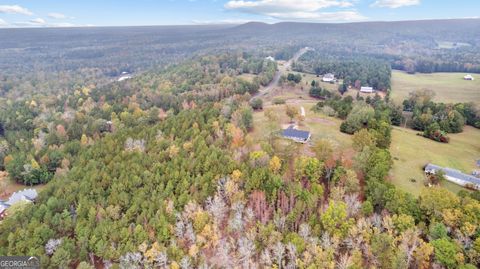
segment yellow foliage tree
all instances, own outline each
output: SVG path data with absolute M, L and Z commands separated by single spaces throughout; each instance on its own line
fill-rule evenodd
M 269 164 L 269 166 L 270 170 L 274 173 L 278 173 L 280 171 L 282 163 L 280 158 L 276 156 L 273 156 L 270 161 Z

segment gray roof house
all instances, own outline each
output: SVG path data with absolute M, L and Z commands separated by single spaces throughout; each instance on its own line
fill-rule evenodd
M 7 209 L 11 206 L 19 202 L 23 201 L 30 202 L 34 202 L 38 195 L 37 191 L 34 189 L 26 189 L 19 191 L 15 192 L 10 196 L 8 200 L 4 201 L 0 201 L 0 219 L 4 217 L 6 214 Z
M 445 168 L 432 164 L 427 164 L 424 169 L 425 173 L 431 174 L 435 174 L 437 171 L 441 170 L 445 173 L 445 177 L 447 180 L 462 186 L 467 187 L 471 187 L 480 190 L 480 178 L 478 178 L 474 176 L 463 173 L 460 171 L 455 169 L 449 168 Z
M 296 129 L 294 125 L 290 125 L 288 128 L 283 130 L 282 135 L 285 138 L 293 140 L 300 143 L 304 143 L 308 142 L 311 137 L 311 136 L 310 132 Z

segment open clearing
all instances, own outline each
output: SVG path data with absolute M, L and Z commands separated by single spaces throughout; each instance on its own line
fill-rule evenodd
M 399 103 L 406 99 L 411 91 L 422 89 L 429 89 L 435 92 L 436 94 L 434 101 L 447 103 L 468 102 L 475 102 L 476 104 L 480 104 L 480 75 L 476 74 L 473 74 L 474 78 L 477 78 L 473 81 L 467 81 L 463 79 L 466 73 L 442 73 L 422 74 L 418 73 L 413 75 L 408 74 L 404 72 L 394 70 L 392 73 L 392 98 Z
M 339 131 L 339 128 L 342 121 L 336 118 L 326 116 L 319 113 L 314 113 L 311 109 L 317 102 L 308 102 L 294 103 L 292 102 L 287 104 L 296 107 L 300 110 L 302 106 L 305 108 L 306 116 L 304 121 L 300 124 L 298 128 L 304 130 L 309 130 L 312 134 L 312 140 L 314 141 L 318 139 L 328 139 L 332 141 L 338 150 L 342 151 L 345 150 L 350 150 L 352 146 L 352 141 L 350 136 Z M 265 139 L 266 135 L 266 130 L 261 127 L 267 125 L 267 119 L 264 115 L 263 111 L 254 112 L 254 126 L 253 137 L 260 139 Z M 273 109 L 278 117 L 280 124 L 286 124 L 290 121 L 285 112 L 285 105 L 273 105 L 265 107 L 265 109 Z
M 394 127 L 392 134 L 392 143 L 390 149 L 394 163 L 391 173 L 392 183 L 417 196 L 423 187 L 424 176 L 423 171 L 423 166 L 430 162 L 441 166 L 448 167 L 460 170 L 465 173 L 469 173 L 476 168 L 475 160 L 480 159 L 480 130 L 474 128 L 466 125 L 463 133 L 457 134 L 449 134 L 451 139 L 449 144 L 439 143 L 421 136 L 417 136 L 418 131 L 398 127 Z M 444 186 L 451 191 L 456 192 L 465 188 L 449 182 L 445 182 Z M 415 179 L 416 183 L 410 180 Z

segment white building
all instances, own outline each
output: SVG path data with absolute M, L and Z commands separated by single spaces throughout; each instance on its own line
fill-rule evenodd
M 265 58 L 265 60 L 272 61 L 274 62 L 275 60 L 275 58 L 271 56 L 269 56 Z
M 365 93 L 373 93 L 374 91 L 373 87 L 361 87 L 360 92 Z
M 464 80 L 468 80 L 473 81 L 474 79 L 475 78 L 471 75 L 469 74 L 465 76 L 464 75 Z
M 330 82 L 335 81 L 335 77 L 334 74 L 328 73 L 324 75 L 322 79 L 323 82 Z
M 461 171 L 450 168 L 445 168 L 435 165 L 431 164 L 427 164 L 427 165 L 424 170 L 426 174 L 435 174 L 440 170 L 444 171 L 445 177 L 448 181 L 449 181 L 462 186 L 467 187 L 476 188 L 474 189 L 480 190 L 480 178 L 478 178 L 474 176 L 462 173 Z

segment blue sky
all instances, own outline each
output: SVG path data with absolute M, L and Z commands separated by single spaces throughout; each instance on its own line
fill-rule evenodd
M 260 21 L 271 23 L 282 21 L 335 22 L 409 20 L 424 19 L 470 18 L 480 16 L 480 0 L 474 0 L 364 0 L 134 0 L 23 0 L 0 0 L 0 27 L 49 27 L 76 26 L 115 26 L 138 25 L 174 25 L 197 24 L 232 23 L 241 23 L 249 21 Z

